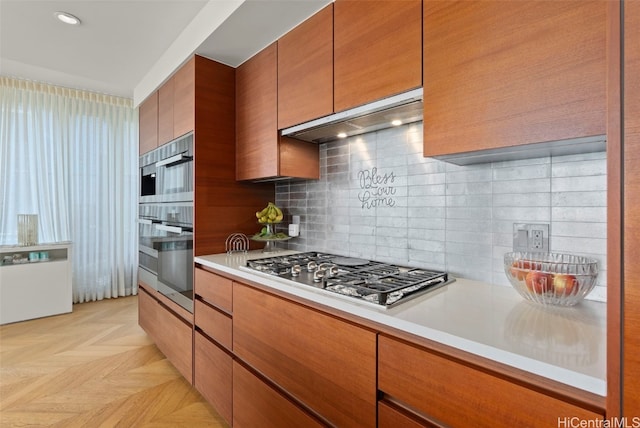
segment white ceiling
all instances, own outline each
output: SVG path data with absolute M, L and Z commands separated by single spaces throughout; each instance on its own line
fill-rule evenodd
M 136 105 L 161 84 L 178 67 L 194 53 L 236 67 L 333 0 L 42 0 L 0 0 L 0 75 L 29 79 L 69 87 L 133 98 Z M 52 16 L 55 11 L 65 11 L 76 15 L 83 22 L 78 26 L 63 25 Z

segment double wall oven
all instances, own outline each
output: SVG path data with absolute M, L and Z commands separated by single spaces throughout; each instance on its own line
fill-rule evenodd
M 154 288 L 189 311 L 193 312 L 193 134 L 191 133 L 164 145 L 140 157 L 139 204 L 138 214 L 139 234 L 139 262 L 138 277 L 140 281 Z

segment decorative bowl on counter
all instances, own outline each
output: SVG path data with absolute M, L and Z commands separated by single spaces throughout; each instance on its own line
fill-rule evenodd
M 597 260 L 569 254 L 548 253 L 511 252 L 504 255 L 504 267 L 506 275 L 516 291 L 526 299 L 543 305 L 572 306 L 580 301 L 595 288 L 598 271 Z

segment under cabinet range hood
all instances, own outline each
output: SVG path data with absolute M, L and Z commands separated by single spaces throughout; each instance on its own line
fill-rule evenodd
M 423 117 L 423 88 L 419 88 L 340 112 L 281 130 L 282 135 L 313 143 L 324 143 L 347 137 L 353 136 L 388 128 L 399 125 L 422 121 Z

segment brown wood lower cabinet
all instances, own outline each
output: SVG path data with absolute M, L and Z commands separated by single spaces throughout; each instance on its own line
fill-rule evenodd
M 194 354 L 195 375 L 194 384 L 196 388 L 203 396 L 230 425 L 232 421 L 232 356 L 218 345 L 198 331 L 195 331 L 195 356 Z
M 407 414 L 407 412 L 391 404 L 384 401 L 379 401 L 378 406 L 378 427 L 409 428 L 433 427 L 437 427 L 437 424 L 430 424 L 425 421 Z
M 158 333 L 156 329 L 157 321 L 158 302 L 147 292 L 144 288 L 140 287 L 138 297 L 138 314 L 139 324 L 152 339 L 156 342 Z
M 159 300 L 162 296 L 152 289 L 147 289 L 141 286 L 139 290 L 139 323 L 154 341 L 160 350 L 189 383 L 193 384 L 193 325 L 168 307 Z
M 376 423 L 376 333 L 310 308 L 239 283 L 234 282 L 233 297 L 233 351 L 235 356 L 280 387 L 305 406 L 333 425 L 344 427 L 363 426 L 374 427 Z M 243 396 L 234 381 L 234 419 L 239 415 L 235 400 Z
M 293 427 L 319 427 L 323 425 L 278 392 L 263 382 L 239 363 L 233 362 L 233 427 L 252 427 L 270 428 Z
M 550 427 L 562 426 L 561 421 L 577 420 L 592 421 L 603 419 L 604 412 L 596 409 L 587 409 L 503 378 L 486 371 L 474 368 L 423 349 L 380 334 L 378 342 L 378 389 L 388 396 L 424 414 L 427 419 L 441 422 L 443 426 L 460 427 Z M 379 427 L 411 426 L 401 424 L 402 418 L 389 416 L 380 422 Z M 424 426 L 430 426 L 426 419 Z

